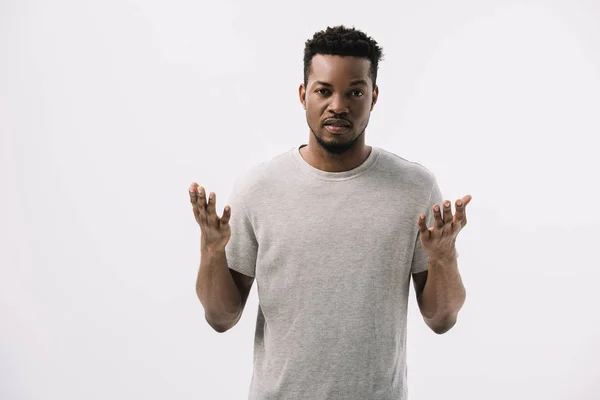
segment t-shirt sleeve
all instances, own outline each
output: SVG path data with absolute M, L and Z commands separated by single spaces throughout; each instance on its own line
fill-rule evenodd
M 426 217 L 427 225 L 430 229 L 433 225 L 434 217 L 432 208 L 435 203 L 442 207 L 443 200 L 441 191 L 435 178 L 434 177 L 432 187 L 428 201 L 423 206 L 419 212 L 415 217 L 415 226 L 417 223 L 418 214 L 425 213 Z M 421 245 L 421 242 L 420 231 L 416 238 L 411 268 L 411 274 L 427 271 L 429 262 L 428 255 Z
M 228 266 L 231 269 L 248 276 L 255 277 L 256 264 L 258 248 L 258 244 L 251 221 L 244 204 L 243 193 L 241 189 L 241 178 L 238 178 L 233 186 L 228 203 L 231 209 L 230 225 L 231 229 L 231 236 L 229 241 L 225 248 Z

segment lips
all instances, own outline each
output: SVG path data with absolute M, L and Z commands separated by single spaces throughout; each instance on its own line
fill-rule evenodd
M 329 125 L 325 125 L 325 129 L 329 132 L 337 135 L 345 133 L 349 131 L 351 129 L 347 126 L 341 126 Z
M 324 126 L 347 127 L 350 127 L 351 125 L 349 121 L 343 119 L 339 119 L 329 118 L 331 119 L 327 119 L 324 123 Z

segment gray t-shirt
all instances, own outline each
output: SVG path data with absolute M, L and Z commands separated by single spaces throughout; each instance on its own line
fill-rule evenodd
M 254 366 L 249 395 L 249 400 L 372 400 L 407 400 L 405 342 L 410 274 L 428 270 L 428 258 L 420 243 L 417 221 L 419 213 L 426 213 L 428 226 L 433 225 L 432 206 L 443 201 L 434 175 L 424 167 L 375 146 L 364 163 L 352 170 L 341 172 L 325 172 L 312 167 L 302 157 L 297 146 L 270 160 L 254 166 L 236 180 L 228 203 L 231 207 L 231 238 L 225 249 L 229 268 L 256 279 L 259 303 L 254 346 Z

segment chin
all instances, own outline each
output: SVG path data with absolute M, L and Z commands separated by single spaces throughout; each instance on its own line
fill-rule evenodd
M 348 132 L 343 134 L 338 137 L 332 134 L 325 130 L 325 132 L 321 132 L 314 135 L 319 145 L 323 148 L 329 152 L 333 154 L 340 154 L 345 152 L 351 149 L 355 146 L 359 139 L 360 135 L 356 136 L 353 132 Z

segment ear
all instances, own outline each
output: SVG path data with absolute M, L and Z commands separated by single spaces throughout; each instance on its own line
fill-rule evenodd
M 372 111 L 376 103 L 378 98 L 379 90 L 378 86 L 376 85 L 373 91 L 372 98 L 372 102 L 370 110 Z
M 305 111 L 306 109 L 306 89 L 304 85 L 305 84 L 301 84 L 299 88 L 299 95 L 300 101 L 304 109 Z

